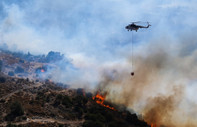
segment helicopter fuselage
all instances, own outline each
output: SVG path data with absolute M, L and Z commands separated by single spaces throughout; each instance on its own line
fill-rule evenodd
M 129 31 L 135 30 L 137 32 L 138 29 L 141 28 L 147 28 L 151 25 L 148 24 L 148 26 L 144 26 L 136 25 L 133 23 L 131 24 L 130 24 L 124 28 L 128 30 L 128 31 L 131 30 Z

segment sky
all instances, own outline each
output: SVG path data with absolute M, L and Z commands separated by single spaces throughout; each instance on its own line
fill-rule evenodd
M 29 52 L 33 54 L 47 54 L 50 50 L 60 52 L 70 59 L 72 59 L 72 63 L 78 70 L 67 67 L 66 70 L 60 69 L 53 71 L 54 75 L 53 80 L 65 82 L 77 87 L 96 88 L 100 88 L 109 93 L 108 98 L 110 101 L 124 104 L 145 116 L 145 120 L 150 123 L 155 122 L 160 125 L 177 126 L 195 126 L 197 119 L 197 112 L 195 108 L 197 105 L 197 99 L 194 98 L 197 87 L 197 80 L 196 76 L 197 72 L 197 41 L 197 21 L 197 1 L 195 0 L 135 0 L 99 0 L 95 1 L 89 0 L 57 0 L 53 1 L 49 0 L 0 0 L 0 46 L 8 49 L 12 51 L 20 51 L 25 53 Z M 144 22 L 150 22 L 151 26 L 149 29 L 139 29 L 138 32 L 128 32 L 124 27 L 134 21 L 143 21 L 142 25 L 148 25 Z M 163 102 L 172 104 L 165 107 L 161 107 Z M 130 74 L 131 70 L 135 72 L 135 76 L 131 78 Z M 156 111 L 155 115 L 150 117 L 151 112 Z M 67 66 L 62 62 L 59 66 Z M 133 59 L 132 56 L 132 51 L 134 54 Z M 133 44 L 133 52 L 132 49 L 132 42 Z
M 152 0 L 145 0 L 141 1 L 129 0 L 122 1 L 118 0 L 107 0 L 109 1 L 100 0 L 96 2 L 92 2 L 91 0 L 82 1 L 56 0 L 58 1 L 44 0 L 39 1 L 31 0 L 2 0 L 0 4 L 1 10 L 1 44 L 6 43 L 9 49 L 14 50 L 28 52 L 28 51 L 34 54 L 45 54 L 51 50 L 59 51 L 73 57 L 79 54 L 94 58 L 96 57 L 101 62 L 111 59 L 110 60 L 122 58 L 122 53 L 127 54 L 131 49 L 131 32 L 128 32 L 124 29 L 126 25 L 133 21 L 148 21 L 152 24 L 152 28 L 147 30 L 139 30 L 139 32 L 134 34 L 134 39 L 137 45 L 148 43 L 150 39 L 153 39 L 159 36 L 171 36 L 171 38 L 175 38 L 185 31 L 192 32 L 196 26 L 195 19 L 196 15 L 195 0 L 189 2 L 177 0 L 156 1 Z

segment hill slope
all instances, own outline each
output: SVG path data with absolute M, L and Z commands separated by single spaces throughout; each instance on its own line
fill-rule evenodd
M 138 120 L 136 114 L 131 114 L 125 110 L 120 111 L 118 110 L 112 110 L 108 108 L 102 106 L 96 103 L 92 98 L 92 93 L 86 93 L 81 89 L 67 89 L 60 87 L 56 84 L 52 82 L 47 81 L 43 82 L 38 82 L 30 81 L 27 79 L 22 79 L 10 77 L 1 74 L 0 79 L 0 126 L 14 126 L 12 125 L 21 126 L 54 126 L 85 127 L 90 127 L 94 126 L 99 127 L 122 127 L 120 126 L 129 127 L 149 127 L 145 122 Z

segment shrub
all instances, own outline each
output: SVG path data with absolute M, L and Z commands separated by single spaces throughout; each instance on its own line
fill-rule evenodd
M 0 73 L 2 70 L 3 63 L 2 60 L 0 60 Z
M 10 123 L 8 123 L 6 127 L 16 127 L 18 126 Z
M 54 102 L 53 106 L 57 106 L 61 104 L 61 99 L 64 97 L 60 94 L 59 93 L 56 97 L 55 101 Z
M 82 107 L 88 102 L 87 98 L 83 96 L 79 95 L 77 96 L 72 100 L 78 105 L 76 106 Z
M 17 102 L 12 103 L 10 107 L 10 113 L 4 118 L 8 121 L 12 121 L 16 118 L 14 117 L 20 116 L 24 114 L 24 112 L 23 108 L 20 103 L 16 101 Z
M 79 119 L 82 118 L 84 112 L 83 108 L 77 107 L 77 105 L 74 109 L 77 113 L 79 115 L 77 115 Z
M 36 100 L 44 99 L 45 98 L 44 91 L 40 91 L 37 93 Z
M 127 112 L 126 120 L 131 123 L 133 123 L 137 121 L 138 121 L 137 115 L 136 114 L 132 114 L 129 112 Z
M 108 127 L 128 127 L 128 126 L 125 122 L 121 121 L 111 121 L 108 125 Z M 146 127 L 145 125 L 144 127 Z
M 99 113 L 97 114 L 92 114 L 88 113 L 85 117 L 86 120 L 90 120 L 95 121 L 105 122 L 106 120 L 104 116 Z
M 15 101 L 17 102 L 12 103 L 11 107 L 10 105 L 11 113 L 12 114 L 16 116 L 20 116 L 24 114 L 24 111 L 22 106 L 19 102 Z
M 9 71 L 8 74 L 10 76 L 14 76 L 14 72 L 13 71 Z
M 60 124 L 59 127 L 64 127 L 64 125 Z
M 69 96 L 63 96 L 62 94 L 58 94 L 56 97 L 56 98 L 53 105 L 56 106 L 60 105 L 61 104 L 67 107 L 73 106 L 72 105 L 72 101 Z
M 108 127 L 119 127 L 119 126 L 116 121 L 113 121 L 109 123 Z
M 20 59 L 19 61 L 20 63 L 24 63 L 24 60 Z
M 6 82 L 6 78 L 4 77 L 0 77 L 0 83 L 5 83 Z
M 51 51 L 47 54 L 46 58 L 46 62 L 50 62 L 53 61 L 54 62 L 62 60 L 64 57 L 64 55 L 61 55 L 60 52 L 57 52 Z
M 105 116 L 106 120 L 107 122 L 108 120 L 108 122 L 113 120 L 113 116 L 112 112 L 106 112 Z
M 2 99 L 1 98 L 0 103 L 5 103 L 5 101 L 6 100 Z
M 78 88 L 77 90 L 77 94 L 80 95 L 82 95 L 82 97 L 85 93 L 84 89 L 82 88 Z
M 48 95 L 45 100 L 47 103 L 50 102 L 50 96 Z
M 23 68 L 18 66 L 15 70 L 15 73 L 24 73 L 24 69 Z
M 84 122 L 82 126 L 85 127 L 104 127 L 104 123 L 102 123 L 98 121 L 96 121 L 88 120 Z
M 62 104 L 66 106 L 70 107 L 72 103 L 71 99 L 67 96 L 63 96 L 62 100 Z
M 92 98 L 92 93 L 88 92 L 87 94 L 86 92 L 86 96 L 88 99 Z
M 60 100 L 64 97 L 63 96 L 62 94 L 58 94 L 56 97 L 56 100 Z

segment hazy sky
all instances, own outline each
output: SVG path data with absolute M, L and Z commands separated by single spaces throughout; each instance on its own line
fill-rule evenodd
M 132 21 L 149 21 L 152 25 L 150 29 L 145 29 L 141 30 L 137 33 L 134 32 L 135 45 L 143 45 L 143 43 L 148 43 L 156 38 L 163 37 L 177 39 L 181 34 L 188 33 L 188 34 L 193 32 L 197 26 L 196 20 L 197 16 L 196 10 L 197 1 L 193 0 L 188 1 L 182 0 L 145 0 L 141 1 L 133 0 L 100 0 L 96 1 L 88 0 L 57 0 L 53 1 L 49 0 L 1 0 L 0 5 L 1 14 L 0 17 L 0 44 L 5 43 L 7 44 L 9 49 L 27 52 L 29 51 L 34 54 L 42 53 L 46 53 L 51 50 L 59 51 L 73 57 L 77 57 L 79 54 L 85 56 L 96 58 L 103 62 L 103 60 L 110 60 L 122 58 L 131 51 L 131 32 L 128 32 L 123 28 Z
M 91 0 L 0 0 L 0 46 L 7 45 L 8 50 L 17 51 L 30 52 L 33 54 L 47 54 L 50 50 L 62 52 L 68 57 L 73 59 L 72 63 L 80 70 L 67 69 L 66 71 L 61 69 L 54 71 L 54 75 L 53 80 L 74 84 L 89 86 L 93 85 L 104 85 L 104 90 L 109 92 L 108 98 L 113 102 L 120 102 L 133 108 L 140 113 L 149 114 L 149 110 L 155 109 L 156 113 L 160 113 L 167 118 L 158 120 L 159 124 L 182 126 L 195 126 L 197 119 L 197 113 L 196 109 L 197 103 L 195 96 L 197 89 L 197 40 L 197 0 L 108 0 L 99 0 L 95 1 Z M 131 57 L 131 49 L 132 32 L 125 31 L 125 26 L 133 21 L 149 21 L 152 26 L 148 29 L 141 29 L 137 32 L 133 32 L 134 54 L 134 61 Z M 165 110 L 157 110 L 169 97 L 173 104 L 169 106 L 174 108 L 169 109 L 165 107 L 161 109 L 170 110 L 168 115 Z M 135 76 L 131 79 L 130 75 L 132 59 L 134 63 Z M 170 124 L 169 119 L 174 120 Z M 161 102 L 159 105 L 155 101 Z M 66 66 L 62 63 L 61 66 Z M 153 122 L 147 119 L 148 122 Z

